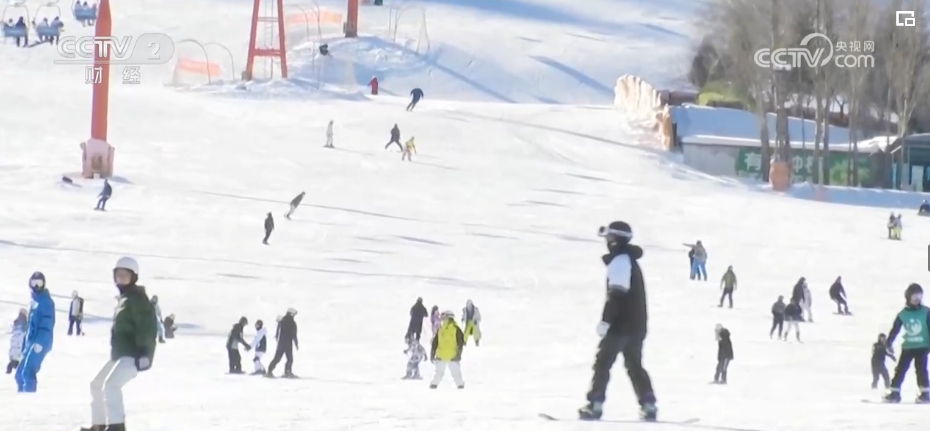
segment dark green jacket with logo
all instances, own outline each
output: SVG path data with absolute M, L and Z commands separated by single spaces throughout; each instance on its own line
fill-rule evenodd
M 903 328 L 902 341 L 902 350 L 925 349 L 930 349 L 930 308 L 922 305 L 914 307 L 906 307 L 897 315 L 892 328 L 887 337 L 887 345 L 890 346 L 896 337 Z
M 121 291 L 114 316 L 111 332 L 111 359 L 116 360 L 122 357 L 131 357 L 135 358 L 146 357 L 153 360 L 158 332 L 154 307 L 142 286 L 130 286 Z

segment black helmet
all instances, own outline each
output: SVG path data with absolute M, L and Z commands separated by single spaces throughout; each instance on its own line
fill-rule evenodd
M 923 289 L 919 284 L 915 283 L 911 283 L 907 288 L 905 292 L 905 297 L 906 301 L 910 302 L 913 295 L 918 294 L 923 294 Z

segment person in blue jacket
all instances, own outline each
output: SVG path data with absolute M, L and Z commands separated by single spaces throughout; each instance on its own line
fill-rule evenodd
M 55 318 L 55 306 L 50 294 L 46 287 L 46 280 L 44 274 L 35 271 L 30 278 L 29 285 L 32 291 L 32 300 L 28 318 L 26 338 L 23 347 L 23 358 L 16 371 L 15 378 L 19 392 L 37 392 L 37 375 L 46 356 L 52 349 Z
M 103 189 L 99 195 L 98 194 L 99 199 L 95 210 L 105 211 L 106 203 L 112 194 L 112 188 L 108 181 L 105 178 Z
M 418 102 L 424 97 L 423 91 L 419 88 L 415 88 L 409 93 L 412 97 L 411 101 L 408 105 L 406 109 L 408 111 L 412 111 L 415 107 Z

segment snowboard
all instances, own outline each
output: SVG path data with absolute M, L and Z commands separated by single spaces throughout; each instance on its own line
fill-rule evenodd
M 913 400 L 907 401 L 903 400 L 897 403 L 892 403 L 881 400 L 862 399 L 861 402 L 868 404 L 886 404 L 890 405 L 899 404 L 908 404 L 921 405 L 925 405 L 928 403 L 919 403 Z
M 698 418 L 690 418 L 683 420 L 657 420 L 635 419 L 609 419 L 593 420 L 589 422 L 627 423 L 636 423 L 643 422 L 647 423 L 670 424 L 684 425 L 697 423 L 701 420 Z M 540 413 L 538 416 L 543 419 L 550 421 L 565 421 L 572 420 L 581 421 L 583 420 L 576 417 L 572 418 L 560 418 L 544 413 Z
M 850 313 L 837 313 L 835 312 L 832 314 L 836 315 L 847 316 L 851 316 L 854 314 Z

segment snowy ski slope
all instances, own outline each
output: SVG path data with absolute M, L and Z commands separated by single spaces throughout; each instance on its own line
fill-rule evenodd
M 772 431 L 922 429 L 927 415 L 913 407 L 859 404 L 880 394 L 869 390 L 868 350 L 877 334 L 888 330 L 908 282 L 925 282 L 929 225 L 905 209 L 904 242 L 883 241 L 886 208 L 818 203 L 776 196 L 742 184 L 698 174 L 648 150 L 634 123 L 607 106 L 465 103 L 460 100 L 491 100 L 484 91 L 427 67 L 397 86 L 421 85 L 429 97 L 413 114 L 401 111 L 405 100 L 388 96 L 364 101 L 260 97 L 241 92 L 193 93 L 166 89 L 146 76 L 169 76 L 171 71 L 148 69 L 141 86 L 113 85 L 110 139 L 117 148 L 115 190 L 107 213 L 91 211 L 101 183 L 89 180 L 65 187 L 58 178 L 79 168 L 79 141 L 86 138 L 90 92 L 80 69 L 49 67 L 53 54 L 44 47 L 20 50 L 0 44 L 0 318 L 11 320 L 28 301 L 27 279 L 34 270 L 45 271 L 59 311 L 55 345 L 42 367 L 37 395 L 17 395 L 11 378 L 0 386 L 0 430 L 71 430 L 89 422 L 89 382 L 108 355 L 108 327 L 114 304 L 110 270 L 117 257 L 128 254 L 140 259 L 143 283 L 179 321 L 178 338 L 158 347 L 153 367 L 125 388 L 129 427 L 134 430 L 557 430 L 609 430 L 618 425 L 540 421 L 538 412 L 570 417 L 584 401 L 603 296 L 603 243 L 594 235 L 598 226 L 619 218 L 631 223 L 646 254 L 642 262 L 649 285 L 650 329 L 645 355 L 664 419 L 702 418 L 688 426 L 627 424 L 623 429 Z M 482 308 L 484 343 L 463 353 L 464 392 L 448 383 L 431 392 L 424 382 L 401 381 L 407 311 L 417 296 L 458 313 L 468 298 Z M 505 10 L 479 15 L 485 22 L 469 26 L 462 9 L 426 1 L 434 41 L 467 47 L 490 46 L 480 61 L 520 69 L 532 64 L 512 42 L 525 27 L 555 46 L 559 34 L 599 28 L 566 15 L 525 19 Z M 304 379 L 293 381 L 227 375 L 223 344 L 229 327 L 242 315 L 270 323 L 288 307 L 298 308 L 301 342 L 294 371 Z M 172 4 L 119 3 L 114 13 L 134 16 L 127 30 L 179 32 L 185 37 L 244 38 L 248 9 L 243 2 L 193 0 Z M 802 325 L 804 344 L 768 340 L 769 306 L 802 275 L 814 291 L 816 323 Z M 477 70 L 469 78 L 516 101 L 532 100 L 533 94 L 561 102 L 603 102 L 541 68 L 513 76 L 541 76 L 539 87 L 512 85 L 518 78 Z M 561 52 L 577 54 L 575 67 L 607 86 L 633 62 L 662 51 L 638 32 L 611 64 L 595 52 L 597 44 L 579 41 Z M 637 15 L 683 13 L 684 4 L 600 0 L 589 14 L 634 23 Z M 716 322 L 730 327 L 736 349 L 728 386 L 709 385 L 717 356 L 712 331 Z M 635 401 L 619 363 L 610 389 L 605 420 L 635 419 Z M 685 243 L 699 239 L 708 246 L 710 283 L 687 280 Z M 67 298 L 76 289 L 86 298 L 86 337 L 65 337 Z M 395 121 L 406 137 L 416 136 L 420 152 L 410 164 L 382 148 Z M 717 281 L 727 265 L 734 265 L 740 282 L 734 310 L 716 308 Z M 826 289 L 838 274 L 844 277 L 855 317 L 833 316 Z M 279 225 L 267 247 L 260 244 L 262 218 L 271 210 Z M 301 190 L 308 195 L 292 221 L 283 220 L 286 203 Z M 336 150 L 321 149 L 326 119 L 336 119 Z M 479 33 L 492 25 L 512 39 L 498 43 Z M 638 66 L 660 78 L 667 68 L 643 62 Z M 913 376 L 907 377 L 905 398 L 916 396 Z

